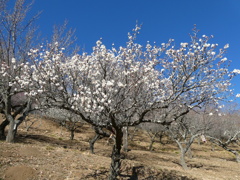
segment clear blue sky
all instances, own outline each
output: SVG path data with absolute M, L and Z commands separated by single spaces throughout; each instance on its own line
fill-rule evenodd
M 155 41 L 158 43 L 166 42 L 169 38 L 173 38 L 178 43 L 182 41 L 185 42 L 190 40 L 188 35 L 195 24 L 196 24 L 201 34 L 214 35 L 213 43 L 218 43 L 221 47 L 228 43 L 231 45 L 228 51 L 227 58 L 233 61 L 230 69 L 240 68 L 240 0 L 35 0 L 32 12 L 43 11 L 37 23 L 43 36 L 50 36 L 54 24 L 61 25 L 65 20 L 69 20 L 69 27 L 75 28 L 78 39 L 78 44 L 89 52 L 98 39 L 102 37 L 105 44 L 110 46 L 113 42 L 117 45 L 125 45 L 127 38 L 127 33 L 135 26 L 136 20 L 143 25 L 138 41 L 144 44 L 148 41 L 152 42 Z M 240 93 L 240 75 L 232 82 L 237 85 L 234 88 L 236 93 Z M 240 98 L 236 101 L 240 102 Z

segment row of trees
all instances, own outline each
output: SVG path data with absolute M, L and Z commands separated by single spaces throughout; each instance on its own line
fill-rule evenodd
M 239 112 L 233 109 L 230 103 L 227 105 L 231 108 L 225 108 L 221 110 L 214 107 L 208 106 L 204 109 L 200 109 L 196 108 L 192 110 L 186 115 L 182 116 L 170 125 L 168 126 L 157 125 L 153 123 L 145 123 L 141 124 L 140 128 L 146 131 L 150 136 L 150 143 L 149 150 L 153 150 L 153 144 L 157 138 L 167 137 L 173 140 L 178 147 L 180 152 L 180 164 L 184 169 L 188 169 L 185 159 L 185 157 L 188 152 L 190 159 L 192 156 L 191 146 L 197 138 L 199 143 L 204 143 L 208 142 L 215 144 L 220 147 L 232 153 L 236 158 L 236 162 L 239 162 L 239 154 L 238 150 L 240 141 L 240 127 Z M 157 140 L 161 142 L 161 138 Z
M 225 56 L 228 45 L 218 49 L 218 44 L 210 44 L 209 40 L 213 37 L 204 35 L 199 38 L 198 31 L 194 26 L 189 43 L 174 44 L 174 39 L 160 45 L 148 43 L 144 46 L 136 42 L 141 27 L 137 25 L 129 35 L 125 46 L 107 48 L 102 41 L 98 40 L 90 53 L 84 52 L 80 54 L 72 44 L 74 39 L 72 30 L 65 32 L 65 28 L 56 28 L 52 40 L 47 43 L 38 46 L 32 43 L 34 31 L 31 25 L 35 17 L 29 21 L 24 20 L 29 7 L 24 0 L 17 0 L 13 10 L 8 10 L 6 0 L 0 0 L 1 7 L 0 22 L 0 66 L 0 92 L 2 112 L 6 119 L 0 128 L 4 129 L 9 123 L 7 142 L 13 142 L 18 125 L 23 121 L 28 113 L 32 110 L 48 108 L 54 108 L 63 109 L 69 113 L 79 117 L 84 121 L 95 127 L 110 129 L 115 133 L 116 138 L 112 153 L 109 179 L 115 179 L 119 174 L 121 163 L 121 152 L 124 127 L 135 126 L 144 122 L 150 122 L 170 126 L 180 118 L 195 108 L 201 108 L 210 103 L 217 106 L 231 93 L 229 86 L 234 74 L 228 70 L 229 62 Z M 17 109 L 13 106 L 14 96 L 20 93 L 26 99 L 18 105 Z

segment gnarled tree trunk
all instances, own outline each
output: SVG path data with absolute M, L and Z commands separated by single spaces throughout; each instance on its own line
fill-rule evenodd
M 183 150 L 181 150 L 180 154 L 181 152 L 180 157 L 180 163 L 184 170 L 188 170 L 188 167 L 185 160 L 185 154 L 184 150 L 182 151 Z
M 25 119 L 28 113 L 26 112 L 24 112 L 23 115 L 16 120 L 14 118 L 12 115 L 7 115 L 7 118 L 10 123 L 7 136 L 6 138 L 6 142 L 12 143 L 14 142 L 18 127 Z
M 108 132 L 103 131 L 103 129 L 99 127 L 94 127 L 95 133 L 95 135 L 93 139 L 89 141 L 90 149 L 90 151 L 93 155 L 94 153 L 94 145 L 97 140 L 102 138 L 104 137 L 108 137 L 109 139 L 110 135 L 111 134 L 106 133 Z
M 11 115 L 8 115 L 7 118 L 10 123 L 9 122 L 9 127 L 6 139 L 6 142 L 13 143 L 15 138 L 16 132 L 16 125 L 14 119 Z
M 175 140 L 179 147 L 180 151 L 180 163 L 182 167 L 184 170 L 188 170 L 188 167 L 185 160 L 185 155 L 188 149 L 185 149 L 188 147 L 184 148 L 183 146 L 180 141 L 179 141 L 175 139 Z
M 0 139 L 5 139 L 6 138 L 5 134 L 5 130 L 6 126 L 10 123 L 9 122 L 7 119 L 3 121 L 0 126 Z
M 90 151 L 93 155 L 94 153 L 94 145 L 97 140 L 101 138 L 101 135 L 100 135 L 96 133 L 96 134 L 93 139 L 89 141 L 90 149 Z
M 121 163 L 121 150 L 122 146 L 123 136 L 122 128 L 117 128 L 115 129 L 116 131 L 116 135 L 115 133 L 116 137 L 115 144 L 113 147 L 111 158 L 111 162 L 110 171 L 109 180 L 116 180 L 116 179 L 119 175 Z

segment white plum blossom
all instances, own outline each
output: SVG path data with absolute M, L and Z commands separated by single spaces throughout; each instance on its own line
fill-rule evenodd
M 115 84 L 111 81 L 107 81 L 106 85 L 109 86 L 113 86 Z
M 240 74 L 240 69 L 235 69 L 234 68 L 233 73 Z
M 124 84 L 122 82 L 118 82 L 117 85 L 120 87 L 124 87 Z
M 12 63 L 15 64 L 16 63 L 16 59 L 14 58 L 12 58 Z
M 222 105 L 218 107 L 218 108 L 222 109 L 224 106 L 225 105 Z
M 211 52 L 211 56 L 212 54 L 213 56 L 217 53 L 215 52 Z
M 97 46 L 99 46 L 103 43 L 99 40 L 96 42 Z
M 229 48 L 229 44 L 227 44 L 224 46 L 224 50 L 225 49 Z
M 188 46 L 188 43 L 181 43 L 181 46 L 185 48 L 186 47 Z
M 226 56 L 225 58 L 221 59 L 222 62 L 228 61 L 227 60 Z
M 211 44 L 207 44 L 207 43 L 202 46 L 206 48 L 211 46 L 209 45 Z

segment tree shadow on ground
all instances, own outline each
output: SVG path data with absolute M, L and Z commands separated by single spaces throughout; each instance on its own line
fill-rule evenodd
M 27 135 L 23 134 L 19 134 L 16 139 L 16 142 L 19 143 L 28 144 L 32 144 L 37 141 L 37 142 L 42 143 L 44 143 L 53 146 L 57 147 L 61 147 L 71 149 L 88 150 L 89 148 L 87 145 L 80 141 L 74 140 L 63 140 L 59 138 L 58 139 L 56 138 L 43 135 L 37 135 L 29 134 Z
M 140 166 L 136 166 L 131 168 L 131 175 L 127 175 L 121 174 L 120 177 L 124 177 L 128 179 L 126 180 L 141 180 L 139 179 L 152 180 L 159 179 L 170 180 L 174 179 L 175 180 L 195 180 L 192 178 L 190 178 L 186 176 L 182 176 L 178 174 L 178 173 L 174 171 L 162 170 L 158 170 L 150 168 L 145 167 L 141 165 Z

